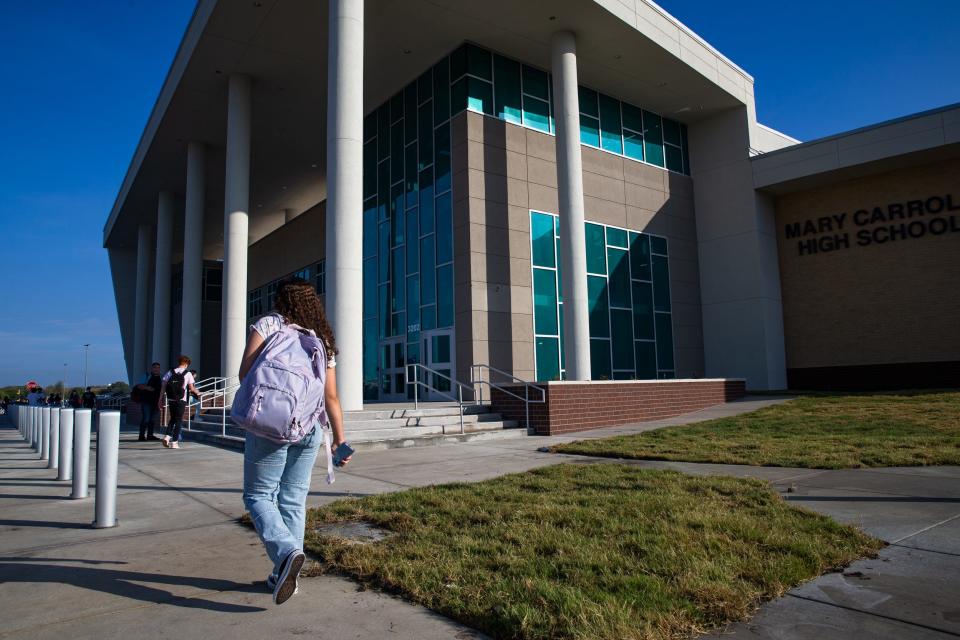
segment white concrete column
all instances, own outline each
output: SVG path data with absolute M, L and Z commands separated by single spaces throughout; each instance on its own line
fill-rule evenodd
M 133 382 L 140 382 L 147 368 L 147 352 L 149 289 L 150 263 L 153 240 L 153 228 L 149 225 L 141 224 L 138 228 L 134 320 L 133 369 Z
M 364 15 L 364 0 L 330 0 L 329 29 L 327 131 L 327 180 L 326 267 L 329 280 L 326 297 L 328 311 L 339 349 L 337 372 L 338 392 L 344 410 L 357 410 L 363 407 L 362 335 L 362 236 L 362 177 Z
M 187 148 L 187 167 L 184 220 L 184 251 L 183 268 L 181 334 L 180 352 L 192 358 L 198 364 L 201 358 L 202 285 L 203 249 L 203 227 L 205 195 L 205 149 L 202 143 L 190 141 Z
M 226 149 L 223 290 L 222 310 L 221 375 L 229 378 L 238 374 L 246 339 L 247 261 L 249 229 L 249 186 L 251 131 L 251 82 L 249 77 L 241 75 L 232 75 L 229 80 L 227 116 Z
M 561 259 L 563 294 L 565 368 L 567 380 L 591 380 L 591 373 L 584 217 L 584 206 L 576 51 L 576 41 L 573 32 L 563 31 L 554 34 L 551 39 L 553 83 L 556 129 L 557 175 L 561 241 Z
M 154 297 L 152 343 L 151 356 L 153 361 L 160 362 L 162 367 L 169 367 L 170 325 L 170 296 L 173 222 L 174 212 L 174 193 L 164 190 L 159 192 L 158 200 L 154 278 Z

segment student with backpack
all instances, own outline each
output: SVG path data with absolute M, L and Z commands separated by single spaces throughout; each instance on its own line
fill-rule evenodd
M 275 312 L 260 318 L 251 328 L 239 373 L 242 382 L 231 407 L 231 418 L 246 430 L 243 499 L 273 566 L 266 585 L 272 590 L 274 602 L 279 605 L 296 593 L 298 577 L 305 559 L 303 549 L 306 503 L 315 459 L 321 447 L 325 449 L 329 482 L 333 481 L 334 451 L 338 454 L 338 466 L 344 466 L 350 459 L 344 437 L 342 413 L 336 389 L 336 343 L 322 305 L 313 287 L 302 279 L 294 278 L 281 285 L 275 298 Z
M 169 416 L 167 431 L 162 440 L 163 446 L 175 449 L 180 449 L 179 442 L 183 416 L 187 403 L 188 391 L 198 394 L 193 376 L 188 369 L 192 359 L 182 354 L 178 359 L 178 366 L 165 373 L 161 380 L 160 399 L 158 403 L 158 408 L 162 408 L 163 399 L 166 398 Z

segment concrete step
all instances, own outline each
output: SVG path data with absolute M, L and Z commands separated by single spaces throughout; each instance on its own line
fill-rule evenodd
M 406 408 L 400 408 L 378 409 L 372 408 L 359 411 L 352 411 L 344 412 L 344 422 L 407 418 L 418 418 L 430 416 L 459 416 L 459 408 L 455 406 L 429 407 L 421 405 L 420 409 Z M 470 405 L 464 407 L 464 415 L 474 415 L 488 413 L 491 409 L 485 405 Z M 377 405 L 367 405 L 373 408 Z
M 455 434 L 460 434 L 460 427 L 459 423 L 453 424 L 377 429 L 367 429 L 353 432 L 348 426 L 345 427 L 347 440 L 351 442 L 372 441 L 386 439 L 404 438 L 434 435 Z M 505 420 L 464 423 L 464 433 L 474 433 L 488 431 L 493 431 L 516 428 L 519 423 L 515 421 Z

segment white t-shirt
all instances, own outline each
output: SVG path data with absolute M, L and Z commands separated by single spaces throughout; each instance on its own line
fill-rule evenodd
M 186 367 L 176 367 L 173 371 L 184 374 L 184 388 L 183 397 L 179 399 L 185 401 L 187 400 L 190 385 L 196 384 L 193 374 L 188 371 Z M 167 383 L 172 376 L 172 372 L 169 370 L 162 376 L 162 382 Z
M 264 340 L 278 331 L 282 328 L 284 323 L 281 315 L 274 313 L 270 313 L 258 319 L 250 328 L 257 331 Z M 327 358 L 327 369 L 335 368 L 337 364 L 335 355 L 329 352 L 329 345 L 324 345 L 328 347 Z

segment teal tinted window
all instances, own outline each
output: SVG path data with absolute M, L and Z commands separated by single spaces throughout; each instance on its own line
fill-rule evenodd
M 390 223 L 391 221 L 391 246 L 396 246 L 404 242 L 404 191 L 402 182 L 391 187 Z
M 506 121 L 518 124 L 522 122 L 521 79 L 521 71 L 519 63 L 500 56 L 494 56 L 495 115 Z
M 650 283 L 633 281 L 632 285 L 633 301 L 633 330 L 635 339 L 653 339 L 655 329 L 652 287 Z
M 387 160 L 390 154 L 390 122 L 389 103 L 386 103 L 377 110 L 377 130 L 378 152 L 378 161 Z
M 437 327 L 436 320 L 437 316 L 435 303 L 430 305 L 421 306 L 421 330 L 426 331 Z M 425 291 L 424 290 L 422 283 L 421 284 L 421 292 Z
M 433 163 L 433 120 L 432 105 L 428 102 L 420 107 L 418 111 L 419 129 L 418 145 L 419 151 L 419 168 L 421 169 Z
M 435 257 L 435 236 L 431 234 L 420 239 L 420 244 L 421 304 L 426 305 L 436 303 L 436 280 Z
M 379 269 L 378 267 L 379 282 L 383 283 L 389 281 L 389 260 L 388 260 L 390 245 L 390 222 L 386 221 L 379 224 L 378 244 L 378 251 Z
M 605 150 L 619 154 L 623 154 L 623 149 L 621 133 L 620 112 L 620 102 L 600 93 L 599 98 L 600 128 L 601 134 L 601 147 Z
M 401 121 L 391 126 L 391 184 L 395 183 L 403 179 L 404 165 L 403 167 L 404 157 L 403 128 L 403 123 Z
M 441 193 L 451 188 L 451 175 L 450 136 L 449 123 L 446 123 L 436 128 L 435 133 L 435 162 L 434 183 L 437 193 Z
M 620 307 L 630 309 L 631 303 L 629 262 L 627 255 L 627 251 L 614 248 L 608 248 L 608 262 L 609 276 L 608 280 L 609 296 L 610 307 Z
M 366 142 L 376 137 L 377 133 L 377 129 L 376 112 L 374 111 L 364 117 L 363 124 L 363 141 Z
M 389 335 L 390 329 L 389 288 L 389 284 L 383 284 L 378 286 L 378 301 L 379 337 L 383 338 Z
M 686 125 L 681 124 L 681 133 L 683 161 L 683 173 L 688 175 L 690 174 L 689 157 L 687 134 L 687 129 Z
M 363 315 L 366 317 L 376 315 L 378 311 L 376 298 L 377 292 L 377 262 L 376 257 L 365 259 L 363 263 Z
M 450 76 L 451 80 L 457 80 L 467 72 L 467 45 L 465 44 L 459 47 L 451 53 L 449 57 L 450 63 Z
M 378 220 L 387 220 L 390 197 L 390 160 L 379 163 L 378 168 L 378 192 L 377 196 L 378 202 Z
M 585 223 L 585 241 L 587 256 L 587 270 L 589 273 L 606 274 L 606 258 L 604 232 L 604 226 L 590 223 Z
M 630 244 L 630 253 L 632 278 L 642 280 L 651 280 L 651 262 L 649 236 L 645 234 L 637 234 L 631 233 Z
M 636 364 L 635 369 L 635 375 L 637 379 L 657 379 L 656 346 L 654 342 L 645 342 L 637 341 L 634 348 Z
M 452 208 L 451 193 L 448 192 L 436 198 L 436 241 L 437 263 L 440 264 L 451 261 L 453 252 L 452 227 Z
M 612 373 L 610 349 L 610 340 L 604 339 L 590 339 L 591 367 L 592 379 L 597 380 L 608 380 L 612 379 Z
M 642 111 L 635 107 L 626 103 L 622 103 L 622 121 L 623 127 L 642 134 L 643 128 Z
M 606 227 L 606 241 L 608 245 L 625 249 L 628 248 L 627 241 L 627 231 L 613 227 Z
M 390 107 L 390 118 L 391 124 L 398 122 L 403 118 L 403 92 L 399 92 L 391 98 L 389 103 Z
M 418 104 L 421 104 L 429 100 L 432 96 L 432 77 L 430 71 L 427 71 L 419 77 L 417 82 L 418 94 Z
M 468 77 L 463 77 L 453 83 L 450 89 L 451 114 L 455 115 L 468 108 Z
M 590 116 L 580 115 L 580 139 L 581 143 L 596 147 L 600 147 L 600 141 L 599 120 Z
M 547 101 L 537 99 L 525 95 L 523 98 L 523 124 L 529 127 L 540 131 L 549 133 L 550 129 L 549 112 L 549 106 Z
M 489 115 L 494 115 L 493 92 L 493 86 L 488 82 L 470 77 L 467 81 L 468 92 L 467 107 L 471 110 Z
M 647 111 L 643 111 L 645 160 L 649 163 L 659 166 L 664 166 L 664 157 L 662 139 L 662 128 L 660 116 Z
M 682 173 L 683 171 L 683 166 L 682 153 L 680 147 L 665 145 L 664 149 L 665 153 L 666 167 L 671 171 Z
M 406 298 L 407 320 L 408 324 L 419 324 L 420 318 L 420 303 L 419 296 L 420 294 L 419 275 L 413 275 L 406 278 Z
M 453 326 L 454 316 L 454 304 L 453 267 L 452 263 L 438 268 L 437 269 L 437 327 L 441 328 Z
M 656 254 L 667 255 L 667 242 L 666 238 L 658 236 L 650 236 L 651 251 Z
M 656 331 L 657 361 L 659 369 L 673 370 L 674 366 L 672 331 L 671 314 L 656 313 Z
M 415 115 L 417 112 L 417 90 L 416 83 L 412 83 L 405 88 L 404 93 L 405 129 L 405 142 L 408 144 L 417 140 L 417 121 Z
M 492 80 L 491 71 L 491 52 L 471 44 L 467 44 L 466 48 L 467 60 L 467 72 L 472 75 L 488 80 Z
M 405 232 L 407 252 L 407 265 L 406 270 L 408 274 L 415 273 L 419 270 L 419 218 L 417 210 L 413 209 L 408 211 L 405 217 L 406 223 L 406 232 Z
M 663 137 L 664 142 L 677 146 L 681 146 L 681 140 L 680 125 L 678 122 L 664 118 L 662 119 Z
M 405 302 L 406 298 L 404 285 L 405 273 L 405 247 L 399 247 L 392 250 L 391 255 L 392 268 L 391 277 L 392 286 L 391 297 L 391 311 L 399 311 L 405 309 Z
M 598 93 L 592 90 L 581 86 L 578 89 L 579 107 L 580 113 L 599 119 L 598 98 Z
M 655 309 L 658 311 L 670 311 L 670 294 L 667 258 L 659 255 L 653 255 L 653 284 Z
M 644 160 L 643 151 L 643 139 L 641 134 L 624 129 L 624 154 L 629 158 L 640 161 Z
M 377 241 L 377 221 L 376 198 L 372 198 L 364 203 L 363 222 L 363 257 L 375 257 L 377 249 L 376 243 Z
M 418 205 L 418 164 L 417 147 L 415 143 L 406 147 L 405 152 L 405 206 L 408 208 Z
M 543 337 L 537 337 L 535 349 L 536 363 L 536 379 L 540 381 L 560 380 L 559 363 L 559 347 L 557 338 Z
M 633 334 L 631 311 L 612 309 L 611 314 L 612 360 L 613 369 L 629 369 L 632 375 L 634 368 Z
M 545 100 L 549 100 L 548 77 L 546 72 L 529 66 L 523 65 L 522 70 L 522 86 L 523 92 L 532 96 Z
M 554 216 L 533 212 L 531 216 L 532 262 L 534 266 L 549 267 L 556 267 L 554 232 Z
M 449 74 L 446 58 L 433 67 L 433 77 L 434 83 L 433 87 L 434 99 L 434 119 L 435 123 L 443 122 L 449 118 Z
M 558 335 L 556 276 L 553 270 L 534 268 L 533 273 L 534 317 L 534 334 Z
M 419 183 L 420 187 L 419 192 L 420 202 L 419 206 L 420 220 L 420 234 L 425 235 L 434 231 L 434 203 L 433 172 L 432 168 L 427 168 L 420 172 L 420 176 Z
M 609 308 L 607 288 L 607 278 L 598 276 L 588 276 L 588 298 L 589 320 L 589 332 L 591 336 L 602 337 L 609 337 Z
M 363 145 L 363 198 L 375 196 L 377 191 L 377 164 L 376 141 L 375 139 Z

